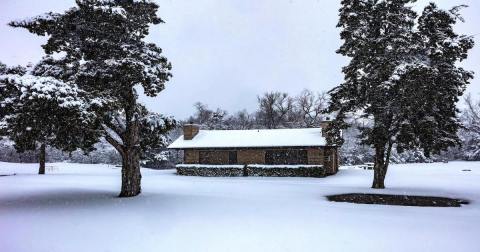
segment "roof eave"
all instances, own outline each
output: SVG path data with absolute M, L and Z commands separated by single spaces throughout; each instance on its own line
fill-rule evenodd
M 181 147 L 167 147 L 167 149 L 175 149 L 179 150 L 186 149 L 255 149 L 276 148 L 308 148 L 329 147 L 339 147 L 335 145 L 299 145 L 297 146 L 234 146 L 226 146 L 222 147 L 214 146 L 199 146 L 191 147 L 193 146 Z

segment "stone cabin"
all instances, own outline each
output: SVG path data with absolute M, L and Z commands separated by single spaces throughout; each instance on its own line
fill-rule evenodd
M 189 124 L 184 125 L 183 130 L 184 134 L 172 143 L 168 148 L 180 150 L 184 150 L 184 164 L 216 165 L 320 165 L 324 167 L 326 175 L 331 175 L 337 173 L 339 164 L 338 151 L 338 146 L 328 146 L 322 130 L 326 126 L 328 122 L 324 122 L 320 128 L 282 129 L 228 130 L 200 130 L 199 125 Z

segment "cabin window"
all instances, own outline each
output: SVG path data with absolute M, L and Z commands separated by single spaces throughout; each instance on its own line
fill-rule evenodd
M 207 151 L 199 151 L 199 163 L 202 164 L 210 164 L 211 158 L 211 152 Z
M 305 150 L 267 150 L 265 156 L 265 160 L 266 164 L 276 165 L 287 164 L 307 164 L 308 162 L 307 155 L 307 151 Z
M 229 151 L 229 164 L 237 164 L 237 151 Z

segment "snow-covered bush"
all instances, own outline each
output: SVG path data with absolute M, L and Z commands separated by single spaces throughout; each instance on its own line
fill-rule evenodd
M 176 165 L 177 175 L 194 176 L 219 177 L 255 176 L 287 177 L 325 177 L 325 170 L 323 166 L 317 165 L 266 165 L 262 164 L 240 165 L 217 165 L 195 164 L 181 164 Z
M 324 177 L 326 174 L 324 167 L 320 165 L 267 165 L 259 164 L 255 165 L 246 165 L 246 176 L 255 176 L 288 177 Z
M 180 164 L 176 166 L 178 176 L 179 175 L 190 176 L 220 177 L 238 177 L 244 175 L 244 171 L 245 165 L 216 165 L 194 164 Z
M 164 150 L 153 150 L 148 152 L 149 155 L 141 160 L 141 166 L 143 167 L 155 169 L 164 169 L 175 168 L 175 163 L 176 159 L 177 151 L 168 150 L 162 149 Z

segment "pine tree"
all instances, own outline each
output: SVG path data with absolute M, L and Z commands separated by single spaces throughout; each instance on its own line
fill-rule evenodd
M 343 0 L 338 27 L 342 28 L 341 38 L 345 41 L 337 52 L 352 59 L 343 70 L 345 82 L 330 91 L 331 101 L 327 112 L 338 114 L 330 133 L 340 140 L 338 131 L 348 126 L 344 120 L 349 113 L 358 113 L 373 123 L 360 128 L 362 143 L 372 146 L 375 151 L 375 159 L 373 188 L 383 188 L 393 146 L 396 145 L 399 152 L 421 146 L 426 155 L 438 152 L 456 144 L 458 140 L 456 133 L 459 125 L 456 116 L 455 103 L 472 76 L 471 73 L 455 66 L 456 62 L 466 58 L 468 50 L 473 47 L 473 42 L 469 37 L 455 35 L 452 28 L 457 19 L 457 7 L 449 12 L 439 10 L 432 4 L 426 7 L 422 15 L 418 20 L 418 29 L 416 29 L 417 15 L 412 9 L 411 4 L 415 0 Z
M 166 145 L 171 142 L 171 140 L 169 132 L 176 128 L 177 122 L 172 118 L 166 117 L 160 114 L 149 112 L 144 108 L 143 109 L 146 116 L 143 116 L 140 124 L 142 125 L 140 135 L 141 158 L 142 163 L 150 163 L 155 165 L 159 163 L 164 164 L 167 158 L 171 157 L 165 149 Z
M 70 152 L 80 148 L 87 152 L 93 150 L 93 145 L 99 138 L 95 131 L 84 131 L 85 126 L 90 124 L 92 119 L 86 111 L 85 102 L 79 95 L 79 91 L 75 85 L 61 81 L 51 76 L 44 70 L 49 68 L 47 63 L 52 59 L 46 59 L 30 70 L 20 67 L 0 69 L 0 93 L 1 99 L 0 106 L 2 110 L 0 125 L 2 135 L 9 137 L 15 143 L 14 148 L 20 153 L 30 150 L 39 150 L 39 174 L 45 174 L 46 147 L 50 146 Z
M 474 46 L 473 38 L 463 35 L 459 35 L 454 32 L 453 27 L 457 20 L 463 20 L 458 13 L 462 6 L 455 7 L 448 11 L 439 9 L 434 3 L 430 3 L 424 10 L 418 20 L 418 28 L 416 35 L 418 47 L 416 61 L 408 65 L 398 74 L 402 74 L 402 89 L 406 92 L 402 96 L 411 97 L 401 111 L 403 113 L 402 117 L 409 121 L 411 125 L 401 124 L 397 150 L 414 149 L 418 146 L 423 149 L 428 158 L 431 153 L 437 154 L 451 146 L 455 146 L 461 144 L 457 132 L 461 127 L 461 123 L 457 116 L 459 111 L 455 105 L 463 94 L 468 83 L 473 77 L 473 73 L 457 66 L 458 62 L 466 59 L 468 51 Z
M 144 38 L 148 35 L 150 25 L 163 23 L 162 19 L 157 16 L 158 5 L 148 0 L 76 0 L 76 6 L 61 14 L 57 13 L 50 13 L 28 20 L 9 23 L 14 27 L 22 27 L 40 36 L 49 35 L 48 41 L 43 47 L 47 54 L 62 52 L 65 56 L 65 66 L 73 66 L 76 71 L 73 80 L 85 93 L 90 104 L 97 104 L 95 111 L 96 115 L 102 119 L 102 130 L 106 140 L 122 155 L 122 183 L 120 197 L 129 197 L 137 195 L 141 192 L 141 177 L 139 160 L 142 155 L 141 138 L 146 126 L 142 122 L 148 114 L 144 113 L 144 108 L 138 104 L 138 90 L 142 90 L 147 96 L 155 96 L 164 89 L 164 85 L 171 77 L 171 65 L 162 54 L 162 50 L 154 44 L 145 42 Z

